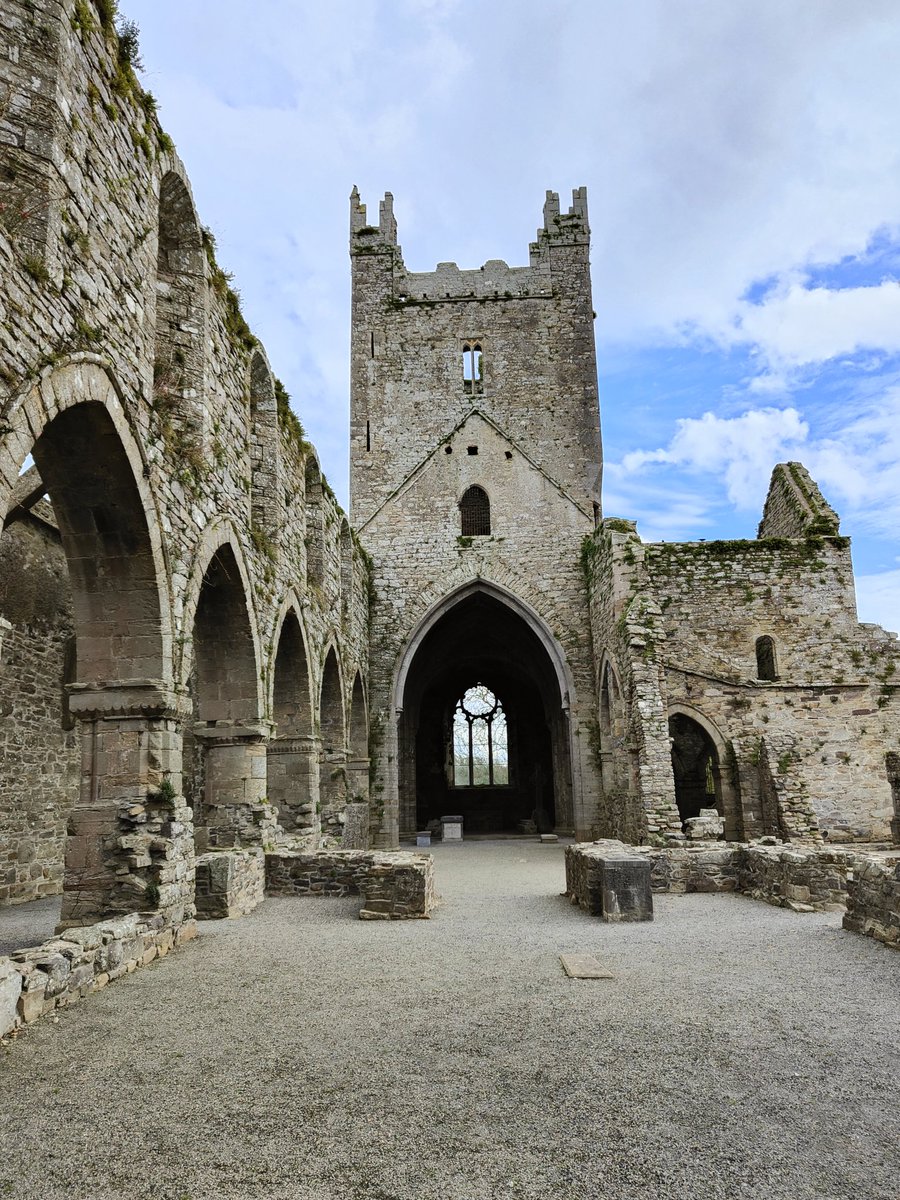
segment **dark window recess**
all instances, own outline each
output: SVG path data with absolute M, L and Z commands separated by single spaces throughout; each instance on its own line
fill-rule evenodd
M 471 445 L 467 447 L 467 455 L 473 456 L 478 454 L 478 445 Z
M 453 450 L 451 445 L 446 445 L 445 448 L 445 454 L 452 454 Z
M 508 450 L 505 453 L 505 457 L 507 460 L 511 460 L 513 456 L 512 452 Z
M 483 358 L 481 344 L 476 342 L 464 342 L 462 353 L 463 379 L 465 391 L 470 394 L 483 392 Z
M 366 423 L 366 450 L 369 451 L 371 450 L 371 438 L 370 423 L 368 420 Z
M 375 358 L 375 343 L 374 330 L 370 335 L 370 357 Z
M 757 678 L 766 681 L 774 681 L 778 678 L 776 665 L 775 644 L 773 639 L 768 634 L 756 639 Z
M 484 489 L 477 485 L 473 485 L 467 489 L 459 503 L 461 518 L 461 532 L 463 536 L 485 536 L 491 533 L 490 513 L 490 504 L 488 496 Z

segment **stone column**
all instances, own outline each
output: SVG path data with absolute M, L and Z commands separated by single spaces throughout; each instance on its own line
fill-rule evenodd
M 267 801 L 267 740 L 272 728 L 266 722 L 251 725 L 199 724 L 194 726 L 193 735 L 205 747 L 205 778 L 204 807 L 209 847 L 220 848 L 274 844 L 281 839 L 282 831 L 278 823 L 277 810 Z
M 350 797 L 346 750 L 343 748 L 322 751 L 320 757 L 320 792 L 321 834 L 341 840 L 346 806 Z
M 320 830 L 319 807 L 319 762 L 321 751 L 321 739 L 311 736 L 287 736 L 276 738 L 267 744 L 267 757 L 268 801 L 277 808 L 279 822 L 289 836 L 309 838 L 313 846 L 317 845 Z
M 368 849 L 370 837 L 369 782 L 369 757 L 348 757 L 345 765 L 348 791 L 348 802 L 346 807 L 342 846 L 348 849 Z
M 2 662 L 2 652 L 4 635 L 12 628 L 11 622 L 0 616 L 0 662 Z
M 135 911 L 157 911 L 174 924 L 194 915 L 194 859 L 192 814 L 182 795 L 182 721 L 190 709 L 190 700 L 155 681 L 134 681 L 105 687 L 77 684 L 68 687 L 70 710 L 81 725 L 81 780 L 79 797 L 69 818 L 60 930 Z

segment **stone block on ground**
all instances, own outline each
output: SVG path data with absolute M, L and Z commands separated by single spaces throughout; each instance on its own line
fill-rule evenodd
M 236 918 L 248 914 L 265 899 L 265 854 L 260 846 L 236 850 L 211 851 L 198 857 L 196 861 L 196 908 L 198 919 Z

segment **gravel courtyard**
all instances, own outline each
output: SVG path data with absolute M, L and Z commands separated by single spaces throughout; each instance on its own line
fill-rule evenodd
M 242 921 L 204 923 L 199 940 L 23 1034 L 0 1052 L 0 1196 L 140 1200 L 501 1200 L 778 1198 L 784 1200 L 898 1199 L 900 1192 L 900 954 L 839 929 L 839 915 L 798 915 L 739 897 L 657 897 L 653 924 L 606 926 L 564 902 L 562 847 L 508 840 L 435 848 L 438 890 L 445 901 L 430 922 L 359 922 L 357 900 L 270 900 Z M 566 952 L 594 953 L 616 975 L 613 981 L 569 980 L 557 957 Z

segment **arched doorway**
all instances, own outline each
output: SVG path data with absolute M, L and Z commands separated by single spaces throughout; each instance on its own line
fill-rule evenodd
M 467 832 L 493 833 L 512 832 L 534 825 L 540 832 L 571 824 L 571 789 L 567 715 L 563 706 L 567 697 L 560 683 L 560 665 L 553 660 L 546 644 L 553 639 L 500 593 L 485 584 L 449 601 L 414 644 L 398 680 L 400 708 L 398 778 L 401 834 L 408 834 L 447 813 L 462 813 Z
M 669 719 L 669 726 L 676 801 L 680 817 L 684 821 L 696 817 L 702 808 L 714 808 L 723 814 L 722 785 L 719 756 L 715 743 L 709 733 L 695 720 L 683 713 L 673 713 Z

